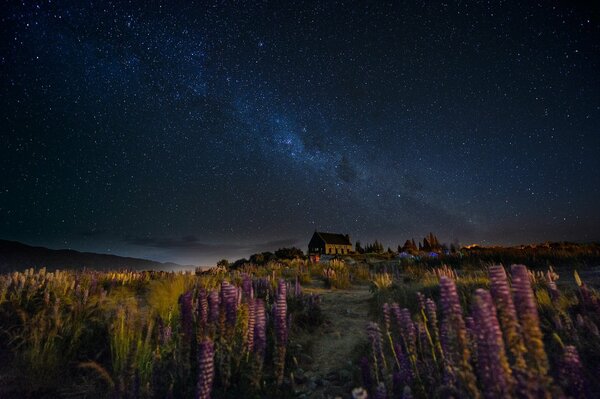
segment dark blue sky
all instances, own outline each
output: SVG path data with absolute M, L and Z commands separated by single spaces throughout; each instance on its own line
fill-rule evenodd
M 515 243 L 551 240 L 600 240 L 600 23 L 597 10 L 565 2 L 398 2 L 370 4 L 347 2 L 200 3 L 44 1 L 7 4 L 0 10 L 0 132 L 0 238 L 20 240 L 27 243 L 204 264 L 222 257 L 234 258 L 291 244 L 305 248 L 314 229 L 347 233 L 363 242 L 377 239 L 393 247 L 410 237 L 420 238 L 432 230 L 445 242 Z

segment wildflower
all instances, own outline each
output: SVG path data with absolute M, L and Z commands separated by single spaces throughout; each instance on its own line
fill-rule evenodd
M 360 366 L 363 384 L 369 389 L 373 386 L 373 381 L 371 369 L 368 358 L 365 356 L 361 358 L 360 362 Z
M 459 389 L 465 391 L 465 394 L 472 397 L 479 397 L 479 392 L 476 386 L 476 381 L 470 361 L 471 356 L 471 352 L 469 348 L 467 332 L 463 317 L 455 282 L 443 274 L 440 278 L 441 300 L 443 319 L 443 328 L 442 341 L 444 344 L 444 354 L 448 361 L 450 374 L 456 374 L 460 384 Z
M 568 394 L 576 398 L 582 398 L 586 397 L 585 392 L 585 386 L 583 376 L 583 368 L 576 348 L 571 345 L 565 346 L 562 361 L 562 366 L 560 370 L 560 374 L 561 382 Z
M 502 333 L 496 315 L 496 310 L 489 292 L 482 289 L 477 289 L 475 295 L 473 315 L 474 322 L 473 333 L 476 339 L 477 347 L 477 370 L 481 378 L 484 396 L 489 398 L 504 397 L 510 397 L 512 381 L 511 376 L 511 370 L 506 357 Z
M 381 332 L 378 324 L 373 322 L 369 322 L 367 329 L 367 334 L 371 345 L 373 356 L 374 365 L 373 369 L 375 372 L 376 380 L 380 382 L 380 376 L 384 376 L 386 367 L 383 353 L 382 338 Z
M 540 328 L 539 319 L 536 302 L 529 278 L 527 268 L 523 265 L 512 265 L 513 292 L 517 313 L 521 324 L 524 341 L 529 354 L 528 358 L 539 377 L 546 376 L 549 368 L 547 356 L 543 344 L 543 336 Z
M 248 274 L 244 274 L 243 276 L 242 285 L 242 289 L 243 295 L 246 301 L 250 301 L 253 297 L 253 293 L 252 280 Z
M 255 313 L 255 301 L 249 298 L 248 307 L 248 321 L 246 337 L 246 343 L 248 352 L 252 352 L 254 345 L 254 330 L 256 318 Z
M 285 355 L 288 331 L 287 326 L 287 304 L 286 299 L 287 287 L 284 279 L 280 279 L 278 285 L 278 291 L 276 301 L 274 308 L 274 324 L 276 339 L 276 373 L 278 384 L 283 383 L 283 375 L 285 363 Z
M 201 326 L 205 326 L 208 320 L 209 305 L 208 302 L 206 290 L 200 289 L 198 293 L 198 320 Z
M 390 307 L 388 303 L 384 303 L 382 309 L 383 309 L 383 313 L 385 325 L 387 331 L 390 331 L 391 322 L 390 311 Z
M 189 290 L 180 296 L 179 300 L 181 316 L 181 320 L 182 332 L 188 341 L 192 337 L 193 327 L 193 321 L 192 298 L 192 294 Z
M 375 398 L 378 399 L 387 399 L 387 391 L 385 386 L 383 382 L 380 382 L 377 387 L 375 394 Z
M 217 323 L 219 319 L 219 307 L 220 301 L 219 292 L 216 290 L 212 290 L 209 295 L 208 297 L 209 311 L 209 322 L 213 323 Z
M 263 299 L 255 299 L 254 304 L 255 321 L 254 328 L 254 352 L 258 354 L 262 358 L 264 354 L 266 347 L 266 324 L 265 307 Z
M 221 284 L 221 292 L 222 302 L 225 308 L 225 313 L 227 324 L 232 328 L 236 325 L 237 311 L 237 288 L 233 285 L 224 280 L 223 280 Z
M 214 376 L 214 344 L 209 338 L 205 338 L 200 344 L 199 353 L 199 358 L 198 369 L 199 367 L 196 398 L 199 399 L 208 399 L 211 397 L 211 393 Z
M 490 284 L 490 291 L 496 305 L 499 319 L 508 351 L 511 356 L 511 363 L 514 369 L 519 373 L 524 373 L 526 366 L 524 355 L 526 351 L 525 345 L 520 331 L 520 327 L 512 297 L 511 296 L 506 273 L 504 268 L 500 265 L 496 265 L 489 268 Z

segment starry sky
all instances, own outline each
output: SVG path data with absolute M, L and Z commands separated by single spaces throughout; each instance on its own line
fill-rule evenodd
M 394 248 L 411 236 L 419 239 L 432 230 L 442 242 L 506 244 L 552 240 L 600 241 L 600 14 L 597 9 L 570 1 L 263 2 L 59 1 L 11 1 L 0 9 L 0 238 L 57 248 L 69 248 L 204 265 L 224 257 L 232 260 L 259 251 L 294 245 L 305 249 L 314 229 L 345 233 L 365 243 L 377 239 Z

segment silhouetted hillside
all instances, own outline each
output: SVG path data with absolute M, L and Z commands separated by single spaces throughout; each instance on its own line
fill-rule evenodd
M 0 240 L 0 273 L 22 270 L 31 267 L 39 268 L 44 267 L 50 270 L 57 269 L 69 269 L 86 268 L 99 270 L 118 269 L 126 268 L 133 270 L 170 270 L 193 269 L 191 265 L 181 265 L 174 263 L 163 263 L 150 260 L 112 255 L 77 251 L 64 249 L 58 250 L 49 249 L 44 247 L 35 247 L 14 241 Z

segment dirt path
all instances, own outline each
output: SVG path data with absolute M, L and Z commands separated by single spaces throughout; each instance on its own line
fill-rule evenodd
M 304 376 L 306 389 L 303 397 L 310 398 L 322 398 L 349 397 L 354 384 L 353 380 L 358 371 L 358 366 L 356 360 L 356 349 L 358 345 L 365 341 L 366 324 L 369 319 L 368 310 L 368 302 L 371 296 L 368 286 L 355 286 L 347 290 L 334 290 L 312 287 L 306 287 L 303 291 L 320 295 L 322 299 L 321 307 L 327 321 L 323 327 L 308 339 L 312 363 L 308 366 Z

